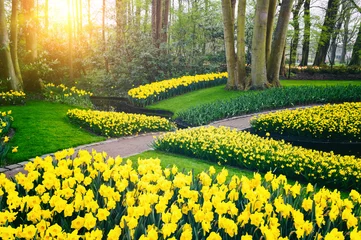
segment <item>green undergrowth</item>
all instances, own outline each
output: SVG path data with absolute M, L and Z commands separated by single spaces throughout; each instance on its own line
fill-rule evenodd
M 303 105 L 348 102 L 360 101 L 361 97 L 361 86 L 347 85 L 349 86 L 302 86 L 296 87 L 274 88 L 251 94 L 244 94 L 235 98 L 215 101 L 210 103 L 195 106 L 178 113 L 177 117 L 179 121 L 188 125 L 189 126 L 196 126 L 205 125 L 215 121 L 236 116 L 268 110 L 278 109 Z
M 66 112 L 74 107 L 62 104 L 40 101 L 29 101 L 23 106 L 13 106 L 1 107 L 0 111 L 5 111 L 12 110 L 12 116 L 14 120 L 12 127 L 14 128 L 15 134 L 10 143 L 11 146 L 18 146 L 18 152 L 14 153 L 9 153 L 7 157 L 6 165 L 23 161 L 33 157 L 84 144 L 101 141 L 105 139 L 104 137 L 97 136 L 86 131 L 70 123 L 66 116 Z
M 221 99 L 224 100 L 235 98 L 245 94 L 255 94 L 251 91 L 246 92 L 242 91 L 231 91 L 225 90 L 225 85 L 218 86 L 199 90 L 191 92 L 185 94 L 161 101 L 152 105 L 146 107 L 152 109 L 159 109 L 171 111 L 175 113 L 175 118 L 181 112 L 186 110 L 192 107 L 200 105 L 217 101 Z M 346 86 L 351 84 L 354 85 L 361 85 L 361 80 L 357 81 L 353 80 L 302 80 L 281 80 L 282 85 L 286 87 L 295 86 L 301 86 L 305 85 L 310 86 L 328 86 L 339 85 Z

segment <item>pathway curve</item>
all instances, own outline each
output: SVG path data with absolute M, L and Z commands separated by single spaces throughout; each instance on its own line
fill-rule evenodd
M 150 133 L 146 134 L 142 134 L 135 136 L 126 137 L 111 139 L 101 142 L 90 144 L 80 146 L 75 148 L 75 150 L 85 149 L 90 151 L 93 149 L 99 152 L 107 152 L 108 156 L 114 157 L 119 156 L 124 158 L 141 153 L 148 150 L 152 150 L 151 144 L 156 136 L 160 135 L 162 133 Z M 225 126 L 242 130 L 250 128 L 250 119 L 261 113 L 252 114 L 235 117 L 214 122 L 208 125 L 217 126 Z M 24 166 L 27 162 L 27 161 L 7 166 L 0 168 L 0 173 L 5 173 L 7 177 L 13 177 L 16 173 L 21 172 L 25 173 Z M 271 111 L 261 112 L 262 113 L 270 112 Z M 298 107 L 290 108 L 288 109 L 293 109 Z M 51 155 L 53 154 L 46 154 Z

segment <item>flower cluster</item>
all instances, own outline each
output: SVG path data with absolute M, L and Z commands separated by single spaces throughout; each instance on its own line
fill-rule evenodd
M 7 92 L 1 92 L 0 95 L 0 105 L 15 105 L 24 104 L 26 95 L 24 92 L 20 91 L 15 91 L 11 90 Z
M 98 134 L 110 137 L 113 137 L 137 134 L 143 132 L 167 131 L 175 129 L 175 125 L 168 120 L 167 119 L 155 116 L 148 116 L 141 114 L 132 114 L 121 112 L 111 112 L 88 110 L 73 109 L 66 112 L 70 120 L 84 127 L 89 129 L 95 133 Z
M 46 239 L 50 238 L 65 239 L 205 239 L 293 239 L 297 238 L 318 239 L 343 239 L 347 236 L 351 240 L 361 239 L 360 207 L 361 195 L 356 191 L 351 191 L 347 199 L 342 199 L 338 191 L 330 191 L 324 188 L 318 191 L 310 184 L 303 188 L 299 183 L 289 185 L 285 176 L 276 176 L 269 172 L 262 178 L 258 173 L 251 179 L 233 176 L 229 179 L 227 169 L 217 173 L 212 166 L 208 171 L 195 176 L 191 172 L 185 173 L 178 171 L 177 167 L 162 169 L 159 159 L 138 159 L 138 168 L 133 168 L 131 160 L 123 161 L 120 157 L 107 158 L 106 153 L 88 152 L 82 149 L 74 159 L 69 158 L 74 155 L 74 150 L 69 149 L 55 154 L 55 159 L 50 156 L 43 159 L 39 157 L 26 165 L 27 175 L 20 173 L 16 175 L 14 180 L 7 179 L 4 174 L 0 174 L 0 239 L 22 238 L 27 239 Z
M 13 119 L 11 115 L 11 111 L 7 111 L 9 112 L 0 112 L 0 164 L 2 164 L 9 150 L 9 146 L 8 143 L 10 139 L 10 138 L 8 135 Z
M 92 103 L 90 101 L 90 96 L 92 96 L 92 93 L 84 90 L 78 89 L 75 87 L 70 87 L 70 88 L 62 84 L 58 85 L 54 85 L 53 83 L 49 83 L 49 84 L 44 85 L 43 93 L 46 100 L 50 101 L 55 102 L 63 103 L 76 106 L 85 107 L 92 107 Z
M 329 186 L 337 186 L 344 189 L 354 188 L 360 191 L 361 173 L 361 159 L 351 156 L 345 156 L 337 155 L 331 152 L 323 152 L 300 147 L 296 147 L 282 141 L 278 141 L 271 139 L 266 139 L 250 133 L 224 127 L 201 127 L 196 129 L 179 130 L 173 133 L 167 133 L 159 137 L 154 143 L 154 148 L 159 150 L 182 154 L 203 159 L 211 160 L 220 164 L 228 164 L 240 167 L 266 172 L 272 170 L 290 177 Z
M 361 103 L 356 103 L 330 104 L 310 108 L 290 110 L 283 110 L 266 114 L 260 114 L 251 120 L 251 124 L 255 131 L 260 133 L 273 132 L 283 135 L 302 136 L 313 138 L 319 138 L 332 140 L 359 141 L 361 140 Z
M 226 83 L 228 75 L 227 73 L 213 73 L 209 74 L 190 76 L 185 76 L 178 78 L 156 82 L 149 84 L 139 86 L 128 91 L 129 99 L 135 104 L 141 106 L 145 106 L 161 100 L 169 98 L 173 96 L 182 94 L 186 92 L 197 90 L 203 88 L 214 86 Z

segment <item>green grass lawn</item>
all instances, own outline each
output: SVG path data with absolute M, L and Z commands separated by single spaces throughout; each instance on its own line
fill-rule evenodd
M 14 121 L 12 126 L 15 130 L 15 134 L 10 143 L 11 146 L 18 146 L 18 153 L 13 153 L 9 152 L 6 164 L 9 164 L 23 161 L 33 157 L 84 144 L 101 141 L 105 139 L 104 137 L 97 136 L 86 131 L 70 123 L 66 116 L 67 109 L 75 108 L 64 104 L 63 104 L 40 101 L 29 101 L 23 106 L 12 106 L 0 107 L 0 111 L 5 111 L 12 110 L 12 114 Z
M 150 109 L 159 109 L 171 111 L 175 113 L 175 118 L 178 113 L 187 109 L 194 106 L 212 102 L 221 99 L 229 99 L 237 97 L 243 94 L 252 94 L 255 92 L 233 91 L 229 91 L 225 90 L 225 85 L 221 85 L 219 86 L 203 89 L 197 91 L 191 92 L 185 94 L 161 101 L 151 105 L 147 107 Z M 337 85 L 347 85 L 352 84 L 361 85 L 361 80 L 357 81 L 342 80 L 338 81 L 334 80 L 326 81 L 328 80 L 281 80 L 282 85 L 286 87 L 289 86 L 314 85 L 314 86 Z

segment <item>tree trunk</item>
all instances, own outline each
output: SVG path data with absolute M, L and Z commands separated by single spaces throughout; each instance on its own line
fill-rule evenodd
M 68 5 L 68 36 L 69 40 L 68 44 L 69 58 L 69 79 L 72 83 L 74 81 L 74 77 L 73 62 L 73 39 L 71 15 L 71 1 L 69 0 L 67 1 Z
M 160 0 L 152 0 L 152 29 L 153 43 L 158 49 L 160 45 L 160 39 L 162 27 L 162 1 Z
M 103 0 L 102 9 L 102 39 L 103 51 L 105 67 L 106 73 L 109 73 L 109 65 L 106 50 L 107 49 L 106 46 L 107 42 L 106 44 L 105 27 L 105 16 L 106 4 L 106 0 Z
M 30 63 L 34 62 L 37 58 L 37 39 L 36 26 L 36 22 L 35 9 L 34 0 L 24 0 L 23 2 L 24 14 L 25 26 L 24 30 L 25 32 L 26 46 L 27 56 L 26 58 L 28 63 Z
M 124 37 L 125 19 L 125 5 L 124 0 L 116 0 L 116 40 L 118 48 L 122 45 L 124 41 Z
M 353 47 L 353 49 L 351 59 L 349 65 L 350 66 L 360 66 L 361 64 L 361 22 L 360 25 L 356 41 Z
M 327 7 L 325 20 L 323 25 L 317 49 L 316 54 L 313 65 L 315 66 L 319 66 L 326 63 L 325 62 L 328 50 L 330 44 L 330 40 L 336 23 L 337 17 L 338 8 L 340 0 L 329 0 L 328 3 L 328 7 Z
M 48 33 L 49 25 L 49 13 L 48 15 L 49 7 L 49 0 L 45 0 L 45 4 L 44 15 L 45 20 L 44 18 L 45 24 L 45 32 Z
M 307 66 L 308 64 L 309 51 L 310 41 L 311 24 L 310 9 L 310 4 L 311 0 L 305 0 L 304 5 L 304 17 L 303 15 L 304 21 L 304 31 L 303 42 L 302 55 L 302 59 L 300 65 L 301 66 Z
M 345 10 L 346 8 L 345 15 L 343 25 L 343 33 L 342 40 L 343 38 L 342 45 L 342 50 L 340 60 L 341 65 L 346 63 L 346 58 L 347 48 L 349 37 L 349 25 L 351 17 L 351 10 L 350 5 L 352 5 L 348 2 L 343 2 Z
M 285 77 L 286 77 L 286 42 L 285 44 L 282 56 L 280 71 L 280 76 Z
M 238 88 L 242 90 L 244 90 L 247 88 L 246 83 L 246 70 L 245 66 L 246 62 L 245 55 L 245 39 L 246 9 L 246 0 L 239 0 L 238 7 L 237 32 L 237 57 L 236 78 L 238 82 Z
M 340 32 L 340 31 L 342 24 L 342 17 L 340 16 L 337 21 L 337 22 L 336 26 L 332 35 L 330 46 L 330 64 L 331 66 L 335 65 L 336 52 L 337 48 L 337 38 Z
M 170 0 L 164 0 L 163 4 L 164 3 L 162 11 L 162 26 L 160 38 L 162 44 L 167 43 L 167 38 L 169 19 L 170 4 Z
M 304 0 L 298 0 L 298 1 L 294 8 L 292 12 L 293 14 L 293 18 L 292 25 L 294 29 L 294 31 L 292 39 L 293 39 L 292 43 L 292 49 L 291 64 L 296 64 L 297 52 L 298 45 L 299 41 L 300 28 L 299 21 L 299 13 L 302 6 L 302 4 Z
M 222 12 L 223 18 L 224 32 L 224 36 L 226 53 L 227 69 L 228 75 L 228 79 L 226 87 L 228 89 L 237 89 L 235 72 L 236 60 L 235 52 L 234 39 L 234 25 L 232 17 L 232 11 L 231 0 L 222 0 Z
M 252 46 L 252 53 L 251 76 L 251 89 L 262 89 L 266 88 L 267 82 L 266 56 L 266 46 L 267 24 L 269 4 L 269 0 L 257 0 L 255 15 L 253 35 Z
M 267 62 L 270 57 L 271 51 L 271 47 L 273 35 L 274 25 L 275 15 L 277 7 L 278 0 L 270 0 L 269 7 L 267 25 L 267 30 L 266 49 L 266 60 Z
M 22 78 L 18 60 L 18 7 L 19 5 L 18 0 L 12 0 L 12 9 L 11 20 L 10 39 L 10 46 L 11 56 L 16 76 L 20 83 L 22 89 Z
M 11 56 L 9 44 L 9 39 L 6 24 L 6 17 L 5 13 L 4 0 L 0 0 L 0 62 L 3 66 L 5 72 L 2 74 L 6 75 L 4 77 L 9 80 L 10 89 L 17 91 L 22 90 L 22 85 L 21 83 L 16 76 Z
M 93 38 L 92 37 L 92 28 L 91 13 L 91 7 L 90 0 L 88 0 L 88 11 L 87 16 L 88 14 L 87 18 L 88 16 L 88 23 L 89 39 Z
M 267 65 L 267 69 L 268 79 L 269 83 L 276 87 L 280 87 L 281 85 L 279 80 L 280 70 L 282 60 L 282 56 L 284 51 L 286 39 L 288 25 L 293 4 L 293 0 L 283 0 L 282 3 L 277 25 L 275 32 L 275 36 L 272 45 L 271 55 Z

